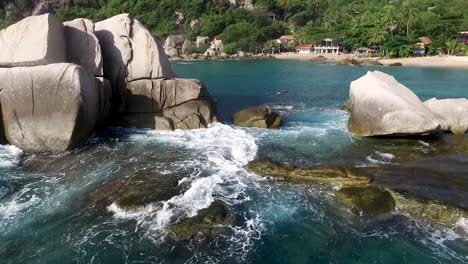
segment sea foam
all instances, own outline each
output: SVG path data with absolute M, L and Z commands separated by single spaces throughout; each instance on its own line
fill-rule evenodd
M 0 145 L 0 168 L 3 168 L 16 167 L 23 153 L 24 152 L 20 149 L 12 145 Z
M 154 141 L 170 143 L 186 149 L 192 153 L 186 159 L 192 159 L 189 166 L 193 166 L 194 171 L 201 170 L 208 172 L 209 176 L 205 177 L 199 177 L 199 173 L 195 173 L 191 176 L 182 179 L 179 183 L 187 184 L 188 188 L 185 192 L 158 205 L 150 205 L 130 211 L 125 211 L 114 204 L 108 207 L 109 211 L 113 212 L 116 218 L 137 220 L 140 226 L 146 227 L 151 236 L 158 238 L 163 237 L 167 226 L 172 223 L 183 218 L 195 216 L 199 210 L 209 207 L 216 198 L 231 204 L 237 203 L 239 199 L 249 199 L 243 193 L 245 188 L 242 177 L 246 177 L 243 167 L 250 161 L 254 159 L 258 149 L 254 137 L 250 135 L 244 130 L 217 123 L 206 129 L 166 131 L 147 131 L 130 136 L 131 140 L 140 141 Z

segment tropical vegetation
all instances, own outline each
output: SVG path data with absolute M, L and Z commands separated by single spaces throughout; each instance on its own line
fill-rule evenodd
M 409 55 L 418 37 L 427 35 L 433 42 L 428 51 L 430 55 L 442 51 L 454 54 L 466 48 L 462 45 L 453 45 L 459 31 L 468 30 L 468 0 L 259 0 L 251 1 L 255 7 L 252 11 L 241 8 L 244 0 L 81 0 L 55 0 L 60 7 L 57 13 L 61 19 L 67 20 L 79 17 L 85 17 L 95 20 L 100 20 L 124 12 L 129 13 L 143 23 L 156 35 L 162 38 L 172 34 L 180 33 L 181 27 L 176 24 L 178 16 L 175 12 L 182 12 L 185 17 L 184 26 L 187 36 L 193 40 L 199 35 L 213 37 L 221 34 L 227 51 L 234 52 L 238 50 L 253 51 L 260 45 L 267 48 L 275 44 L 270 41 L 284 34 L 294 34 L 298 43 L 316 43 L 325 38 L 332 38 L 338 40 L 351 49 L 366 46 L 379 48 L 389 56 L 397 57 Z M 35 0 L 0 0 L 0 22 L 3 27 L 30 13 Z M 200 32 L 196 33 L 191 30 L 190 21 L 196 18 L 202 20 Z

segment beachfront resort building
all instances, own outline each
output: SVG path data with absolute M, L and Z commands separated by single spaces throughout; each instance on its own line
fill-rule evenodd
M 458 36 L 458 40 L 460 44 L 461 43 L 468 45 L 468 31 L 461 31 L 463 32 L 459 32 Z
M 314 45 L 310 44 L 305 44 L 303 45 L 297 46 L 296 48 L 296 52 L 300 54 L 309 54 L 314 52 Z
M 356 49 L 354 53 L 357 56 L 365 57 L 374 56 L 376 54 L 376 50 L 366 47 L 362 47 L 357 49 Z
M 288 46 L 289 43 L 293 43 L 295 41 L 295 37 L 292 35 L 284 35 L 282 36 L 276 40 L 277 43 L 282 45 L 284 46 Z
M 322 41 L 320 45 L 315 47 L 315 53 L 330 53 L 337 54 L 341 52 L 342 51 L 342 47 L 336 42 L 332 39 L 328 38 Z

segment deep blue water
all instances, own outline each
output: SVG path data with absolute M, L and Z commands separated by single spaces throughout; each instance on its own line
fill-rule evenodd
M 173 67 L 180 77 L 202 79 L 217 102 L 218 110 L 226 125 L 216 124 L 212 128 L 190 131 L 160 132 L 146 130 L 110 129 L 95 136 L 86 147 L 58 156 L 23 156 L 20 150 L 10 146 L 0 146 L 0 263 L 459 263 L 468 262 L 468 219 L 462 219 L 454 226 L 439 225 L 401 213 L 377 218 L 355 216 L 341 204 L 328 186 L 271 181 L 245 171 L 242 167 L 258 155 L 267 155 L 279 161 L 302 166 L 321 164 L 345 164 L 361 166 L 417 160 L 438 156 L 463 155 L 468 149 L 466 140 L 452 137 L 442 140 L 404 140 L 358 139 L 347 132 L 347 114 L 339 109 L 347 98 L 350 82 L 375 69 L 391 74 L 414 91 L 423 100 L 431 98 L 468 97 L 468 72 L 464 70 L 409 68 L 386 68 L 350 67 L 306 62 L 265 60 L 263 61 L 175 62 Z M 166 201 L 131 211 L 124 211 L 114 206 L 98 209 L 87 206 L 83 199 L 109 181 L 125 177 L 139 170 L 146 170 L 160 176 L 178 178 L 182 190 L 180 194 Z M 233 220 L 228 233 L 207 241 L 171 242 L 166 239 L 168 224 L 195 214 L 216 199 L 226 203 Z M 246 107 L 266 103 L 284 116 L 285 126 L 277 130 L 243 129 L 230 126 L 232 113 Z

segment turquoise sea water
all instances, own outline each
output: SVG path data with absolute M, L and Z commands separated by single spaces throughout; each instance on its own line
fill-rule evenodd
M 468 71 L 462 70 L 407 68 L 383 68 L 351 67 L 306 62 L 265 60 L 260 61 L 192 62 L 174 62 L 174 68 L 180 77 L 202 79 L 217 102 L 219 113 L 225 124 L 217 124 L 207 129 L 188 131 L 162 132 L 113 128 L 99 133 L 83 148 L 57 156 L 27 156 L 13 146 L 0 146 L 0 263 L 461 263 L 468 262 L 468 219 L 461 219 L 453 226 L 439 225 L 398 212 L 378 218 L 356 216 L 340 204 L 330 187 L 268 180 L 245 171 L 242 167 L 259 155 L 267 155 L 278 161 L 303 166 L 322 164 L 342 164 L 360 166 L 401 163 L 441 157 L 451 159 L 433 162 L 439 169 L 453 172 L 459 181 L 453 182 L 448 178 L 438 182 L 433 178 L 415 177 L 392 182 L 429 197 L 447 201 L 468 208 L 468 160 L 464 150 L 468 150 L 466 136 L 432 140 L 358 139 L 347 132 L 347 114 L 339 109 L 348 97 L 349 82 L 374 69 L 391 74 L 414 91 L 423 100 L 431 98 L 468 97 Z M 102 209 L 87 206 L 85 199 L 93 192 L 112 180 L 122 178 L 142 170 L 148 171 L 159 177 L 174 177 L 179 181 L 180 193 L 167 201 L 128 211 L 112 206 Z M 232 222 L 226 234 L 202 241 L 172 242 L 166 239 L 168 225 L 195 214 L 201 209 L 208 207 L 216 199 L 227 204 Z M 247 106 L 266 104 L 283 114 L 285 126 L 278 130 L 242 129 L 230 125 L 232 113 Z

